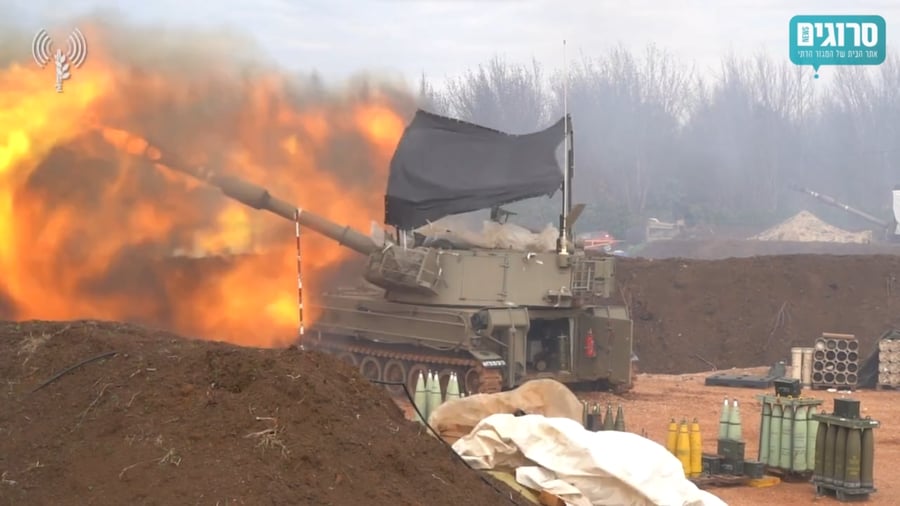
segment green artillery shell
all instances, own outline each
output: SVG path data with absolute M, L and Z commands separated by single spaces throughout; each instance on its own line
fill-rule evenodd
M 728 425 L 728 439 L 738 441 L 742 441 L 742 429 L 740 407 L 737 399 L 733 399 L 733 403 L 730 411 Z
M 730 413 L 731 409 L 728 400 L 727 396 L 726 396 L 723 403 L 722 411 L 720 415 L 719 428 L 718 439 L 728 439 L 728 428 L 730 417 Z
M 425 386 L 425 380 L 422 372 L 420 370 L 416 384 L 414 398 L 414 402 L 421 416 L 420 418 L 417 413 L 417 418 L 423 425 L 429 416 L 427 402 L 427 392 Z
M 860 473 L 860 477 L 861 487 L 870 489 L 874 487 L 874 481 L 873 477 L 874 471 L 874 434 L 872 428 L 863 429 L 862 436 L 862 455 Z
M 605 418 L 603 422 L 603 430 L 614 430 L 615 427 L 613 414 L 611 404 L 608 404 L 606 409 Z
M 777 468 L 780 462 L 781 448 L 781 437 L 783 417 L 782 419 L 783 411 L 782 406 L 778 404 L 774 404 L 772 410 L 769 435 L 769 465 Z
M 822 477 L 823 482 L 828 483 L 832 483 L 833 481 L 835 465 L 835 450 L 838 426 L 832 424 L 828 424 L 825 443 L 824 462 Z
M 791 470 L 792 452 L 792 444 L 793 436 L 792 432 L 793 426 L 794 411 L 793 406 L 785 405 L 783 411 L 783 417 L 780 438 L 780 452 L 779 467 L 786 470 Z
M 846 465 L 844 479 L 844 487 L 849 488 L 860 488 L 860 475 L 862 444 L 861 445 L 862 431 L 858 429 L 849 429 L 847 434 L 846 449 Z
M 807 449 L 807 427 L 808 423 L 807 418 L 808 407 L 800 405 L 796 407 L 793 423 L 793 441 L 791 470 L 798 472 L 805 472 L 807 469 L 807 457 L 806 453 Z
M 844 476 L 846 468 L 846 451 L 847 435 L 848 429 L 845 427 L 838 427 L 835 445 L 834 470 L 834 479 L 833 483 L 838 486 L 843 486 L 844 482 Z
M 807 470 L 816 470 L 816 453 L 819 422 L 812 418 L 818 411 L 816 406 L 810 406 L 808 412 L 807 441 Z
M 761 422 L 759 444 L 759 455 L 758 459 L 762 464 L 767 465 L 769 462 L 769 442 L 770 428 L 772 413 L 772 405 L 767 402 L 763 402 Z
M 819 478 L 823 478 L 825 469 L 826 438 L 828 427 L 825 422 L 816 421 L 817 425 L 816 433 L 815 456 L 814 468 L 815 476 Z
M 614 423 L 614 430 L 622 432 L 626 431 L 625 430 L 625 423 L 623 409 L 621 405 L 618 405 L 617 410 L 616 417 Z

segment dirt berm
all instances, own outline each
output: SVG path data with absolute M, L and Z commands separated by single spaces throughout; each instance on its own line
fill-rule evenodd
M 526 504 L 523 499 L 512 503 L 508 491 L 500 492 L 453 456 L 448 448 L 406 420 L 381 388 L 372 385 L 342 363 L 318 353 L 295 350 L 258 350 L 186 339 L 125 324 L 89 322 L 49 323 L 0 323 L 0 376 L 3 388 L 0 415 L 0 505 L 104 505 L 121 504 L 168 505 L 420 505 L 425 506 Z M 117 354 L 86 364 L 33 391 L 60 371 L 109 351 Z
M 634 321 L 635 347 L 641 372 L 674 373 L 697 372 L 715 368 L 748 367 L 773 364 L 779 360 L 789 361 L 791 346 L 811 346 L 822 332 L 854 333 L 860 340 L 863 359 L 870 353 L 878 336 L 900 322 L 900 255 L 819 255 L 803 254 L 708 260 L 692 260 L 680 258 L 654 259 L 622 259 L 617 262 L 617 280 L 620 297 L 630 306 Z

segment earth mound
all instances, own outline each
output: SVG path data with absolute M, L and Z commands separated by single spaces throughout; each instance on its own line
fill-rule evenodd
M 454 458 L 450 449 L 405 418 L 383 389 L 363 379 L 355 370 L 329 356 L 309 351 L 248 349 L 220 343 L 184 339 L 175 335 L 120 323 L 83 321 L 75 322 L 0 322 L 0 376 L 3 380 L 3 407 L 0 411 L 0 504 L 58 505 L 75 504 L 382 505 L 524 504 Z M 100 355 L 94 360 L 53 379 L 61 371 Z
M 872 242 L 873 235 L 871 231 L 852 232 L 838 228 L 822 220 L 808 211 L 801 211 L 800 213 L 757 235 L 750 238 L 752 240 L 775 241 L 810 242 L 849 243 L 867 244 Z
M 712 238 L 714 239 L 695 240 L 675 239 L 652 242 L 641 248 L 636 256 L 643 258 L 686 258 L 708 260 L 731 258 L 742 258 L 758 256 L 811 254 L 828 255 L 900 255 L 900 245 L 893 243 L 884 243 L 874 242 L 869 244 L 804 241 L 792 241 L 756 240 L 725 238 Z
M 621 259 L 617 261 L 618 296 L 630 308 L 634 326 L 634 345 L 642 372 L 667 373 L 686 373 L 728 368 L 770 365 L 780 360 L 789 360 L 791 346 L 810 346 L 822 332 L 853 333 L 860 341 L 862 358 L 873 352 L 876 339 L 887 330 L 900 325 L 900 255 L 785 255 L 713 260 L 667 259 Z

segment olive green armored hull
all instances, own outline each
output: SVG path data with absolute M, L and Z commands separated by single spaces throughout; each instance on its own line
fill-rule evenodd
M 609 298 L 613 281 L 614 258 L 573 253 L 560 259 L 558 254 L 487 250 L 431 250 L 437 259 L 436 270 L 441 273 L 440 280 L 414 293 L 401 289 L 342 290 L 313 296 L 312 309 L 315 318 L 304 342 L 309 346 L 322 348 L 338 354 L 361 369 L 362 374 L 373 379 L 404 382 L 412 389 L 419 372 L 438 371 L 445 382 L 452 371 L 465 380 L 464 389 L 471 393 L 495 391 L 516 386 L 530 379 L 549 377 L 568 383 L 593 383 L 619 391 L 629 390 L 632 376 L 632 324 L 625 307 L 601 304 Z

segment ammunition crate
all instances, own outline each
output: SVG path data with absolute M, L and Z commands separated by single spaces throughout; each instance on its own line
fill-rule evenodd
M 817 493 L 828 492 L 836 496 L 839 501 L 846 501 L 854 498 L 865 499 L 867 494 L 874 491 L 874 452 L 875 448 L 873 429 L 880 427 L 880 422 L 871 419 L 849 418 L 840 416 L 816 413 L 811 418 L 819 423 L 817 433 L 821 436 L 824 430 L 824 444 L 817 444 L 815 448 L 816 465 L 812 479 L 817 488 Z M 838 411 L 838 399 L 835 399 L 835 411 Z
M 745 458 L 745 441 L 740 441 L 725 439 L 719 439 L 717 442 L 717 454 L 721 456 L 726 460 L 729 459 L 743 461 Z
M 713 475 L 720 474 L 721 470 L 721 466 L 722 457 L 718 455 L 703 454 L 701 459 L 702 465 L 702 473 L 708 475 Z
M 801 382 L 797 379 L 788 379 L 782 378 L 774 381 L 775 395 L 781 397 L 800 397 L 802 391 L 801 388 Z
M 753 460 L 748 460 L 744 462 L 743 470 L 745 475 L 752 479 L 758 479 L 763 477 L 765 469 L 765 465 L 761 462 Z
M 847 398 L 843 399 L 834 399 L 834 416 L 850 419 L 858 419 L 860 416 L 860 401 L 855 399 Z
M 720 474 L 740 475 L 744 475 L 744 462 L 743 458 L 739 459 L 723 458 L 720 467 Z
M 823 333 L 822 337 L 816 339 L 814 351 L 811 379 L 811 386 L 815 389 L 831 388 L 846 389 L 852 389 L 856 387 L 858 382 L 859 360 L 859 343 L 855 336 L 847 334 L 841 334 Z

